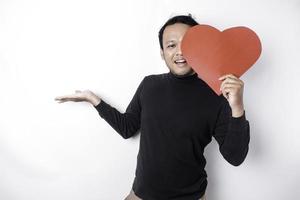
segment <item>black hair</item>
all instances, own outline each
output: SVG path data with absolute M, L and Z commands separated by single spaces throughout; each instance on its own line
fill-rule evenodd
M 171 18 L 163 25 L 159 31 L 158 35 L 159 39 L 160 48 L 163 49 L 163 35 L 164 31 L 167 26 L 172 25 L 176 23 L 180 23 L 185 24 L 190 26 L 194 26 L 200 24 L 191 16 L 193 15 L 189 14 L 187 15 L 178 15 Z

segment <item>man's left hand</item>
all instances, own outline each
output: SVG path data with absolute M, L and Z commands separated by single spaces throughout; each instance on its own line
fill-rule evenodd
M 232 116 L 235 117 L 239 117 L 243 115 L 244 111 L 243 98 L 243 94 L 244 82 L 232 74 L 228 74 L 224 75 L 219 78 L 222 82 L 220 89 L 222 92 L 223 96 L 227 99 L 232 110 Z

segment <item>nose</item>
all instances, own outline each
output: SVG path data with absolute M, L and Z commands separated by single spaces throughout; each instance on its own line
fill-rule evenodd
M 178 43 L 176 51 L 176 55 L 182 55 L 181 47 L 181 43 L 182 42 Z

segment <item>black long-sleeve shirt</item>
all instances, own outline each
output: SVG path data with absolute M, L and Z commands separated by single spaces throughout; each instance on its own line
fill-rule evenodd
M 145 200 L 165 200 L 169 199 L 180 200 L 195 200 L 200 198 L 205 192 L 207 185 L 207 175 L 205 170 L 206 160 L 203 155 L 204 149 L 211 141 L 213 136 L 219 144 L 219 149 L 224 158 L 232 165 L 237 166 L 243 162 L 248 152 L 248 146 L 250 139 L 250 129 L 248 120 L 246 120 L 245 113 L 240 117 L 232 117 L 231 109 L 228 102 L 225 97 L 216 95 L 213 91 L 196 73 L 186 77 L 179 77 L 169 72 L 168 73 L 151 75 L 147 76 L 142 80 L 125 112 L 121 113 L 116 109 L 108 104 L 103 100 L 95 107 L 101 117 L 107 121 L 124 139 L 129 138 L 135 134 L 140 130 L 140 145 L 137 160 L 137 165 L 135 173 L 135 178 L 132 187 L 136 195 Z

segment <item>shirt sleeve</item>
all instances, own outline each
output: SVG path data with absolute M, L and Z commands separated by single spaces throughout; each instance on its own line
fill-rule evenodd
M 110 105 L 101 99 L 101 101 L 98 105 L 94 106 L 98 112 L 101 118 L 102 118 L 115 130 L 125 139 L 129 138 L 132 136 L 140 129 L 141 107 L 140 95 L 145 81 L 145 77 L 139 85 L 136 91 L 125 112 L 123 113 L 119 112 L 116 108 Z
M 215 125 L 213 136 L 219 144 L 219 149 L 224 159 L 228 161 L 231 165 L 237 166 L 241 164 L 245 159 L 247 155 L 249 147 L 250 137 L 250 129 L 249 122 L 246 118 L 245 110 L 242 116 L 238 117 L 232 117 L 231 107 L 226 99 L 224 97 L 221 108 L 218 115 L 217 121 Z

